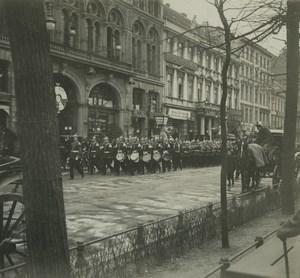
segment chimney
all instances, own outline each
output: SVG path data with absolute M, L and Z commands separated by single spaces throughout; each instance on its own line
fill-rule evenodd
M 185 17 L 186 18 L 187 18 L 187 14 L 185 13 L 181 13 L 181 15 Z
M 170 4 L 168 3 L 166 3 L 166 7 L 170 8 Z

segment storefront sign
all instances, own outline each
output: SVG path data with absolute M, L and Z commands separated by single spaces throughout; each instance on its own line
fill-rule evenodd
M 183 110 L 175 109 L 169 109 L 168 116 L 169 114 L 170 118 L 182 120 L 189 120 L 191 117 L 191 113 L 192 112 Z

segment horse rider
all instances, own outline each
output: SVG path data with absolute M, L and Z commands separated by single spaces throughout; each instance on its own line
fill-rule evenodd
M 80 161 L 81 163 L 82 150 L 82 146 L 78 139 L 78 135 L 76 134 L 75 133 L 73 142 L 71 145 L 71 149 L 69 159 L 70 170 L 69 168 L 70 174 L 70 179 L 74 179 L 74 168 L 81 174 L 82 178 L 84 177 L 84 173 Z
M 108 167 L 112 173 L 113 172 L 113 168 L 111 164 L 112 164 L 112 153 L 113 151 L 112 146 L 109 141 L 108 137 L 106 137 L 103 139 L 103 143 L 102 147 L 100 147 L 103 160 L 102 169 L 102 175 L 106 175 L 107 169 Z
M 276 142 L 272 134 L 268 128 L 264 127 L 263 128 L 262 122 L 258 121 L 256 124 L 256 126 L 258 130 L 257 138 L 254 141 L 254 143 L 256 143 L 262 146 L 265 151 L 270 163 L 273 159 L 273 153 L 276 148 Z
M 96 136 L 93 136 L 92 140 L 89 147 L 88 157 L 89 165 L 89 174 L 93 174 L 95 169 L 93 168 L 96 167 L 98 171 L 100 171 L 99 154 L 100 149 L 99 148 L 99 144 L 97 141 Z

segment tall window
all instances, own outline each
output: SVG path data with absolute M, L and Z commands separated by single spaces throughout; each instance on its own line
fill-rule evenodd
M 183 81 L 181 77 L 179 77 L 178 80 L 178 98 L 181 99 L 183 98 Z
M 94 27 L 94 34 L 95 50 L 96 54 L 99 54 L 100 52 L 100 26 L 99 22 L 95 22 Z
M 120 60 L 121 56 L 120 50 L 121 44 L 121 31 L 120 33 L 121 27 L 122 29 L 124 25 L 124 21 L 121 13 L 115 8 L 110 11 L 108 18 L 109 23 L 109 27 L 107 27 L 107 54 L 108 58 L 118 60 Z
M 192 101 L 193 99 L 193 80 L 191 79 L 189 79 L 188 84 L 188 99 Z
M 87 36 L 87 50 L 88 52 L 92 52 L 93 50 L 94 43 L 93 32 L 93 28 L 92 21 L 89 19 L 86 20 Z
M 199 103 L 202 99 L 202 84 L 200 83 L 198 83 L 197 88 L 197 99 Z
M 148 41 L 147 46 L 147 68 L 149 73 L 156 74 L 156 75 L 160 73 L 160 59 L 159 52 L 160 54 L 159 47 L 159 36 L 157 30 L 153 28 L 151 28 L 148 33 L 147 40 Z
M 214 103 L 217 104 L 218 104 L 218 86 L 214 86 Z
M 234 107 L 232 108 L 238 109 L 238 94 L 239 93 L 235 92 L 234 97 Z
M 173 75 L 169 74 L 167 76 L 167 84 L 168 96 L 171 97 L 172 97 L 172 76 Z
M 207 102 L 209 102 L 210 104 L 211 94 L 211 83 L 207 82 L 206 87 L 206 98 Z
M 132 63 L 135 69 L 142 70 L 143 68 L 143 59 L 142 44 L 143 46 L 142 40 L 145 36 L 145 32 L 142 24 L 138 21 L 137 21 L 133 23 L 132 32 Z
M 180 78 L 178 78 L 178 97 L 179 99 L 183 99 L 183 80 L 180 76 Z
M 144 90 L 139 89 L 137 88 L 133 88 L 133 97 L 132 99 L 133 109 L 140 110 L 144 109 L 143 108 L 143 98 Z
M 183 57 L 184 47 L 182 42 L 179 42 L 178 45 L 178 56 Z

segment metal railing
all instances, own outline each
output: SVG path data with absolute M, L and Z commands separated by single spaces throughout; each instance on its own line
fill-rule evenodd
M 232 262 L 243 255 L 247 253 L 252 249 L 255 247 L 256 248 L 258 248 L 264 244 L 264 240 L 275 234 L 277 230 L 277 228 L 262 237 L 257 237 L 255 238 L 255 242 L 250 245 L 239 252 L 233 256 L 227 259 L 228 258 L 225 258 L 221 259 L 219 266 L 216 267 L 202 277 L 202 278 L 206 278 L 210 277 L 214 274 L 219 271 L 223 271 L 227 269 L 230 265 L 231 261 Z
M 220 202 L 215 202 L 201 207 L 179 212 L 178 215 L 173 216 L 143 224 L 139 223 L 136 227 L 109 236 L 84 243 L 82 242 L 77 242 L 77 246 L 70 248 L 70 259 L 71 263 L 72 277 L 76 278 L 89 277 L 132 277 L 134 272 L 139 274 L 144 273 L 145 269 L 186 253 L 193 247 L 201 246 L 205 242 L 215 237 L 220 234 L 221 220 L 221 206 Z M 272 187 L 268 187 L 228 198 L 228 225 L 229 229 L 233 228 L 259 216 L 271 210 L 279 208 L 281 203 L 279 191 Z M 3 278 L 6 272 L 18 270 L 26 265 L 23 263 L 0 271 Z M 232 261 L 235 257 L 229 259 Z M 216 272 L 221 266 L 214 271 Z

